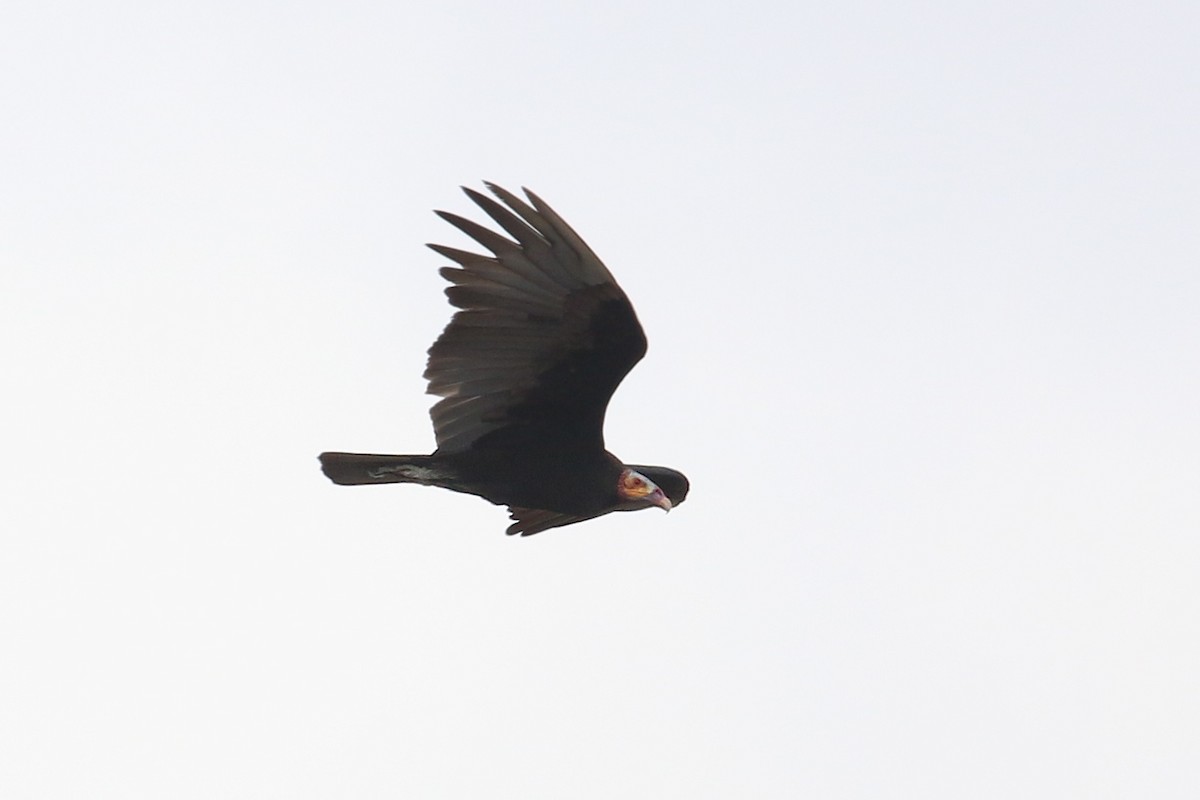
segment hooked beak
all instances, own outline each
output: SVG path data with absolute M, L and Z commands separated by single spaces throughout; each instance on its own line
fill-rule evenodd
M 661 508 L 666 512 L 669 512 L 673 506 L 670 500 L 660 488 L 657 488 L 645 498 L 647 501 Z

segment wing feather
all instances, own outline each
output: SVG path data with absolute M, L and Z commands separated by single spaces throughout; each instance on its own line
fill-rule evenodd
M 540 198 L 526 190 L 528 202 L 497 186 L 486 184 L 502 203 L 471 189 L 463 190 L 507 236 L 453 213 L 438 212 L 441 217 L 488 251 L 489 256 L 435 244 L 430 247 L 459 266 L 442 268 L 441 273 L 451 284 L 445 292 L 458 311 L 431 349 L 425 375 L 430 393 L 443 397 L 431 410 L 439 452 L 449 453 L 519 441 L 550 449 L 603 449 L 603 415 L 613 391 L 646 350 L 645 336 L 629 301 L 602 262 L 570 226 Z
M 533 509 L 518 507 L 509 507 L 510 518 L 516 521 L 506 529 L 506 534 L 511 536 L 517 534 L 528 536 L 553 528 L 572 524 L 583 521 L 592 517 L 566 514 L 539 509 Z
M 557 296 L 564 294 L 568 291 L 552 280 L 530 260 L 522 255 L 514 255 L 508 258 L 509 267 L 499 267 L 496 259 L 436 244 L 427 244 L 430 248 L 464 267 L 468 267 L 480 274 L 504 274 L 514 281 L 520 280 Z

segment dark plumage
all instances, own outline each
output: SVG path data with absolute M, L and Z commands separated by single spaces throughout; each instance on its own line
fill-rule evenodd
M 527 190 L 528 203 L 498 186 L 486 185 L 506 206 L 472 189 L 463 190 L 512 240 L 452 213 L 437 213 L 492 253 L 489 257 L 434 244 L 429 247 L 460 265 L 439 271 L 452 285 L 445 290 L 451 304 L 460 309 L 428 352 L 428 392 L 443 397 L 431 410 L 438 449 L 430 456 L 376 455 L 329 452 L 320 455 L 323 472 L 337 484 L 418 483 L 473 494 L 509 508 L 514 521 L 506 533 L 528 535 L 610 513 L 656 506 L 669 509 L 685 500 L 689 486 L 686 476 L 668 468 L 625 465 L 604 449 L 603 424 L 608 401 L 623 378 L 646 352 L 646 339 L 630 302 L 609 271 L 580 237 L 541 199 Z

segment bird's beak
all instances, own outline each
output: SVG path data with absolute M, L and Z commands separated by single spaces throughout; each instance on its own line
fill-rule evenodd
M 651 503 L 663 509 L 664 511 L 669 512 L 673 506 L 670 500 L 660 488 L 656 488 L 653 492 L 648 495 L 645 499 Z

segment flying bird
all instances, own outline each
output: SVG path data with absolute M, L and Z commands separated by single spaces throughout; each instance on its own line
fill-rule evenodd
M 607 404 L 622 379 L 646 352 L 647 342 L 632 305 L 604 264 L 566 222 L 533 192 L 525 190 L 528 202 L 498 186 L 485 184 L 502 203 L 469 188 L 463 190 L 509 237 L 457 215 L 439 211 L 438 215 L 490 252 L 488 256 L 433 244 L 427 246 L 459 265 L 439 270 L 451 284 L 444 292 L 458 310 L 430 350 L 425 374 L 429 393 L 443 398 L 430 409 L 438 448 L 430 455 L 385 455 L 327 452 L 319 456 L 324 474 L 336 484 L 417 483 L 475 495 L 508 508 L 514 522 L 505 532 L 525 536 L 619 511 L 658 507 L 668 511 L 685 500 L 690 486 L 684 474 L 669 468 L 625 464 L 605 449 L 603 427 Z

